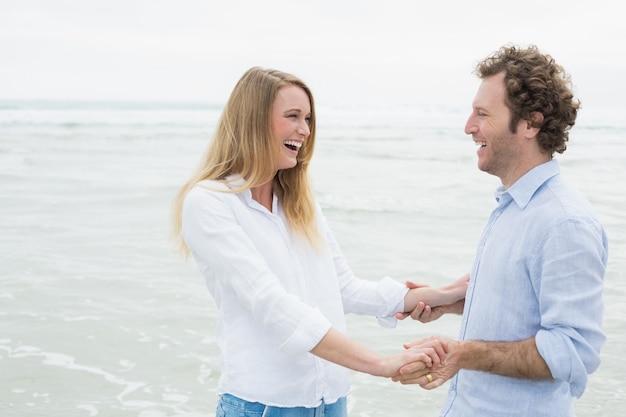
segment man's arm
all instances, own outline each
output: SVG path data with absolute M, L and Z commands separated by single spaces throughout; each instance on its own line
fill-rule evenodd
M 492 342 L 468 340 L 460 343 L 461 348 L 460 357 L 460 368 L 487 372 L 510 377 L 528 379 L 540 379 L 553 378 L 546 363 L 539 353 L 535 343 L 535 337 L 524 340 L 513 342 Z
M 441 338 L 442 342 L 448 345 L 448 354 L 444 362 L 435 370 L 420 370 L 413 368 L 409 365 L 400 369 L 401 375 L 391 379 L 402 384 L 418 384 L 424 388 L 431 389 L 438 387 L 454 376 L 461 369 L 466 369 L 487 372 L 515 378 L 538 380 L 545 379 L 552 379 L 552 375 L 546 363 L 539 353 L 535 343 L 535 337 L 520 341 L 512 342 L 499 342 L 468 340 L 462 342 Z M 404 346 L 409 349 L 415 341 Z

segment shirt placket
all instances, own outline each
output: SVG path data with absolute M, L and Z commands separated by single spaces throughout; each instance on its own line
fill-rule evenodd
M 471 310 L 473 301 L 474 291 L 478 277 L 478 273 L 483 253 L 486 243 L 490 236 L 498 220 L 503 212 L 512 200 L 510 194 L 506 193 L 496 194 L 496 201 L 498 205 L 492 212 L 488 221 L 484 229 L 477 247 L 474 264 L 472 269 L 470 282 L 468 288 L 465 303 L 465 308 L 468 313 L 463 315 L 461 325 L 459 338 L 464 341 L 467 328 L 469 312 Z

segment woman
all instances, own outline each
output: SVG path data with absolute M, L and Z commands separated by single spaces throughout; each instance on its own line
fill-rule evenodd
M 349 313 L 375 315 L 382 323 L 395 324 L 395 314 L 409 312 L 426 304 L 433 306 L 452 303 L 465 297 L 466 283 L 460 281 L 439 289 L 424 287 L 409 289 L 387 277 L 377 283 L 356 278 L 347 264 L 314 198 L 307 173 L 315 142 L 315 111 L 312 93 L 300 79 L 282 72 L 254 67 L 245 73 L 235 87 L 224 109 L 214 137 L 198 170 L 179 192 L 174 205 L 174 233 L 183 252 L 193 256 L 219 309 L 218 333 L 222 370 L 218 385 L 219 399 L 217 416 L 251 415 L 312 416 L 317 408 L 324 408 L 326 416 L 346 416 L 346 397 L 349 391 L 348 369 L 386 377 L 394 376 L 403 365 L 410 364 L 409 369 L 435 368 L 445 356 L 445 346 L 428 341 L 392 356 L 382 357 L 346 337 L 344 314 Z

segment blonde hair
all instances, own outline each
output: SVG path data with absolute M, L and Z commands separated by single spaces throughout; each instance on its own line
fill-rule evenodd
M 281 202 L 287 221 L 296 234 L 307 240 L 316 247 L 320 237 L 315 222 L 315 206 L 313 193 L 308 176 L 308 168 L 313 154 L 315 142 L 315 113 L 313 96 L 307 85 L 296 76 L 276 70 L 253 67 L 242 76 L 233 90 L 220 118 L 214 135 L 204 156 L 195 172 L 178 192 L 173 202 L 172 215 L 172 234 L 177 250 L 182 252 L 185 256 L 189 255 L 189 250 L 182 236 L 182 209 L 185 196 L 199 181 L 212 180 L 228 183 L 227 177 L 234 175 L 237 179 L 244 179 L 243 185 L 237 187 L 231 186 L 230 192 L 240 192 L 273 181 L 273 189 Z M 294 85 L 303 89 L 309 98 L 311 110 L 309 126 L 310 134 L 298 153 L 296 167 L 275 172 L 278 165 L 278 151 L 272 136 L 271 115 L 272 108 L 278 89 L 288 85 Z

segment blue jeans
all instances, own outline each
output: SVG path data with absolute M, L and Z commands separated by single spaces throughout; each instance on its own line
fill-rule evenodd
M 323 403 L 319 406 L 315 408 L 298 407 L 288 408 L 268 406 L 261 403 L 249 402 L 229 394 L 225 394 L 221 396 L 217 406 L 216 417 L 347 417 L 347 409 L 346 398 L 340 398 L 336 403 L 330 404 Z

